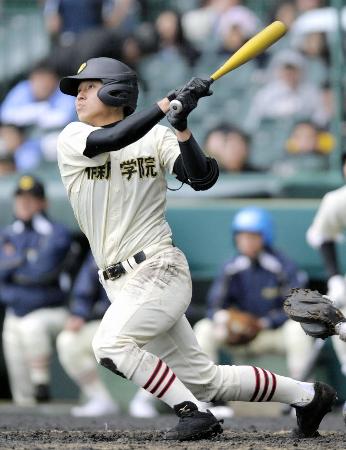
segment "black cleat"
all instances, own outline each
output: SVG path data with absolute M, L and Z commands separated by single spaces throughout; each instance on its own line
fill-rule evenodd
M 180 440 L 178 441 L 190 440 L 209 439 L 222 433 L 223 430 L 220 424 L 224 420 L 217 420 L 209 410 L 206 412 L 202 412 L 198 411 L 197 406 L 191 402 L 187 401 L 174 406 L 174 410 L 180 419 L 177 425 L 166 433 L 165 438 L 167 440 Z
M 319 436 L 318 429 L 321 422 L 325 415 L 332 410 L 332 407 L 337 399 L 337 393 L 332 387 L 324 383 L 317 382 L 314 384 L 315 394 L 313 399 L 310 403 L 303 407 L 291 405 L 296 409 L 296 413 L 298 428 L 294 430 L 295 436 L 299 438 L 317 437 Z
M 50 401 L 51 397 L 50 394 L 49 386 L 45 384 L 39 384 L 34 387 L 34 394 L 35 398 L 38 403 L 42 403 Z

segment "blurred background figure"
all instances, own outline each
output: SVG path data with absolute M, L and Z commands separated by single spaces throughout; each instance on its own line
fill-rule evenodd
M 131 32 L 137 23 L 136 16 L 137 1 L 133 0 L 46 0 L 44 11 L 46 27 L 51 37 L 52 41 L 59 44 L 64 47 L 70 46 L 77 38 L 82 33 L 93 29 L 106 27 L 116 29 L 126 33 Z
M 323 113 L 323 104 L 320 91 L 317 85 L 306 80 L 304 74 L 306 69 L 304 58 L 300 53 L 289 49 L 279 52 L 274 56 L 272 61 L 273 79 L 268 80 L 266 84 L 256 93 L 249 109 L 247 117 L 245 121 L 247 129 L 251 132 L 258 130 L 264 120 L 289 121 L 296 121 L 300 119 L 311 120 L 322 126 L 325 125 L 327 118 Z
M 10 124 L 0 125 L 0 152 L 5 155 L 8 155 L 13 161 L 14 171 L 25 172 L 36 169 L 42 161 L 41 149 L 38 140 L 34 138 L 27 137 L 26 134 L 25 128 Z
M 342 312 L 346 315 L 346 280 L 345 276 L 337 249 L 338 242 L 342 242 L 346 228 L 346 184 L 338 188 L 325 194 L 321 201 L 315 214 L 312 222 L 306 233 L 306 238 L 309 245 L 317 250 L 322 260 L 325 273 L 327 280 L 327 295 Z M 339 338 L 336 334 L 332 339 L 333 346 L 340 364 L 342 373 L 346 376 L 346 343 Z M 342 152 L 341 163 L 343 178 L 346 179 L 346 153 Z M 346 418 L 346 402 L 343 411 Z
M 70 315 L 67 320 L 64 328 L 57 337 L 57 348 L 59 360 L 63 368 L 80 389 L 82 395 L 86 402 L 80 406 L 76 406 L 71 409 L 71 415 L 78 417 L 91 417 L 119 413 L 120 409 L 103 382 L 97 369 L 97 362 L 93 352 L 91 343 L 102 318 L 109 305 L 108 297 L 98 279 L 97 267 L 90 251 L 75 281 L 70 308 Z M 154 405 L 148 398 L 150 394 L 143 390 L 143 392 L 138 391 L 129 406 L 129 413 L 137 417 L 153 417 L 157 415 Z
M 243 15 L 249 17 L 251 22 L 253 14 L 251 10 L 243 5 L 241 0 L 203 0 L 199 2 L 200 6 L 199 8 L 193 9 L 184 13 L 182 19 L 182 25 L 188 40 L 196 45 L 201 50 L 202 50 L 209 46 L 215 38 L 215 31 L 220 21 L 224 15 L 231 11 L 238 15 L 236 8 L 240 7 Z
M 185 37 L 181 23 L 181 18 L 180 14 L 173 10 L 166 10 L 159 14 L 155 22 L 155 30 L 157 34 L 158 48 L 158 56 L 164 60 L 169 61 L 172 56 L 176 55 L 182 57 L 189 66 L 193 66 L 200 55 L 200 53 Z
M 186 39 L 182 28 L 180 15 L 177 11 L 167 9 L 159 13 L 154 22 L 153 30 L 156 41 L 155 49 L 152 48 L 150 54 L 144 57 L 138 66 L 140 76 L 145 80 L 149 95 L 148 101 L 153 101 L 159 96 L 170 90 L 173 85 L 183 85 L 192 75 L 191 70 L 200 56 L 200 52 Z
M 305 59 L 305 62 L 308 68 L 306 72 L 306 77 L 319 86 L 320 86 L 329 81 L 330 51 L 328 46 L 326 34 L 322 32 L 313 32 L 302 34 L 295 44 L 296 49 L 301 52 L 301 53 Z
M 278 174 L 287 176 L 309 172 L 325 170 L 329 168 L 329 156 L 333 149 L 335 142 L 332 134 L 326 131 L 322 130 L 312 122 L 308 121 L 301 121 L 294 125 L 293 129 L 285 145 L 285 154 L 282 159 L 273 164 L 272 172 Z
M 9 175 L 15 173 L 16 169 L 15 162 L 13 155 L 10 153 L 4 152 L 0 150 L 0 177 L 3 176 Z
M 71 241 L 69 232 L 61 225 L 50 220 L 46 213 L 47 203 L 42 183 L 28 174 L 20 178 L 14 197 L 14 222 L 0 232 L 0 300 L 6 307 L 6 314 L 3 329 L 3 346 L 13 399 L 16 404 L 25 406 L 50 399 L 50 376 L 49 365 L 53 350 L 53 343 L 58 332 L 63 328 L 67 315 L 66 303 L 67 293 L 63 290 L 60 282 L 64 267 L 64 263 L 70 248 Z
M 218 277 L 214 280 L 207 297 L 208 311 L 207 317 L 196 323 L 194 329 L 199 343 L 214 362 L 218 361 L 220 348 L 225 348 L 238 365 L 240 358 L 270 354 L 285 354 L 289 374 L 298 379 L 304 367 L 305 357 L 313 341 L 305 335 L 298 323 L 288 320 L 283 308 L 283 301 L 290 288 L 304 286 L 307 280 L 305 273 L 298 270 L 296 264 L 274 247 L 274 230 L 273 219 L 267 210 L 253 206 L 241 209 L 235 216 L 231 225 L 231 233 L 237 254 L 225 262 Z M 236 318 L 238 312 L 245 313 L 239 322 Z
M 227 173 L 232 173 L 253 172 L 257 170 L 249 161 L 250 151 L 250 136 L 248 135 L 239 128 L 228 123 L 221 123 L 210 130 L 205 137 L 204 146 L 204 151 L 210 156 L 216 159 L 218 163 L 220 171 Z
M 104 56 L 119 58 L 121 54 L 121 47 L 124 39 L 134 33 L 139 23 L 140 7 L 140 2 L 136 0 L 46 0 L 44 7 L 45 24 L 52 43 L 51 58 L 56 64 L 62 74 L 71 73 L 83 62 L 93 57 Z
M 18 127 L 25 127 L 28 135 L 30 130 L 30 142 L 22 142 L 31 148 L 34 166 L 37 161 L 39 153 L 49 159 L 55 159 L 56 149 L 56 140 L 59 130 L 76 117 L 75 116 L 74 100 L 68 96 L 62 94 L 58 87 L 59 79 L 58 74 L 50 63 L 43 61 L 36 65 L 30 72 L 28 78 L 16 84 L 7 94 L 2 102 L 0 111 L 1 117 L 1 121 L 3 125 L 14 125 Z

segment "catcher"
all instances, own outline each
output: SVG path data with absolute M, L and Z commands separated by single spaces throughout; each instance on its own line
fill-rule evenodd
M 288 320 L 282 307 L 285 295 L 292 286 L 303 286 L 306 280 L 305 274 L 297 270 L 295 264 L 273 247 L 273 225 L 271 216 L 266 210 L 256 207 L 247 207 L 237 213 L 231 226 L 232 234 L 238 255 L 226 262 L 219 276 L 213 284 L 208 296 L 208 318 L 203 319 L 195 325 L 196 336 L 200 344 L 213 361 L 217 361 L 219 348 L 226 346 L 234 358 L 272 353 L 287 355 L 287 366 L 292 377 L 298 378 L 303 368 L 304 356 L 310 349 L 313 340 L 305 335 L 297 323 Z

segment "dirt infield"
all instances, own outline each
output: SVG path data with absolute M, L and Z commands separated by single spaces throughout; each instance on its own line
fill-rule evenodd
M 268 414 L 264 408 L 259 410 L 257 405 L 250 410 L 240 412 L 236 411 L 236 415 L 233 419 L 225 421 L 223 434 L 212 441 L 184 442 L 164 441 L 164 432 L 176 423 L 177 419 L 172 415 L 162 415 L 155 420 L 131 418 L 125 415 L 117 416 L 107 416 L 100 418 L 72 418 L 68 413 L 68 405 L 44 405 L 34 409 L 20 410 L 10 405 L 0 405 L 0 449 L 33 450 L 51 450 L 55 449 L 72 450 L 82 450 L 175 449 L 195 450 L 220 449 L 255 450 L 280 449 L 308 450 L 331 449 L 346 449 L 346 429 L 343 423 L 340 412 L 336 411 L 326 417 L 321 426 L 321 438 L 298 440 L 292 437 L 290 430 L 296 425 L 293 417 L 280 415 L 278 409 Z

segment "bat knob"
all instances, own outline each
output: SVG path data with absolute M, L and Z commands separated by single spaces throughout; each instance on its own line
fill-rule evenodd
M 183 107 L 182 103 L 178 100 L 175 99 L 170 102 L 170 111 L 171 111 L 177 114 L 178 113 L 180 113 L 182 111 Z

